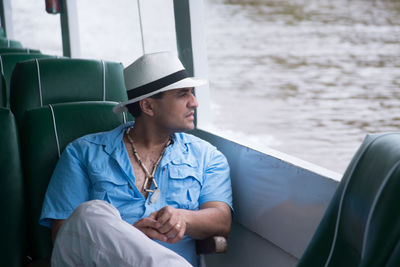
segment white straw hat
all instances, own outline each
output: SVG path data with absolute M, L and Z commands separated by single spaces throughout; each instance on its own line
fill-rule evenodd
M 116 113 L 127 111 L 126 105 L 130 104 L 164 91 L 175 89 L 193 87 L 199 86 L 207 83 L 206 80 L 189 77 L 184 67 L 176 55 L 170 52 L 157 52 L 159 53 L 145 54 L 139 58 L 130 65 L 124 69 L 125 84 L 127 89 L 128 101 L 123 102 L 114 107 L 113 111 Z

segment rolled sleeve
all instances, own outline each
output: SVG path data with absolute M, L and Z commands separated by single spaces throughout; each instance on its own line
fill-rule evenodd
M 204 171 L 203 178 L 203 184 L 200 195 L 199 200 L 200 205 L 210 201 L 218 201 L 225 202 L 232 210 L 232 193 L 230 177 L 230 171 L 228 163 L 225 157 L 222 153 L 217 150 L 213 150 L 211 153 L 210 158 L 206 167 Z
M 53 219 L 66 219 L 78 205 L 90 199 L 88 189 L 90 184 L 85 166 L 83 165 L 79 155 L 80 150 L 74 147 L 74 144 L 69 144 L 62 154 L 57 164 L 52 176 L 46 192 L 42 208 L 42 211 L 39 223 L 44 226 L 51 227 Z

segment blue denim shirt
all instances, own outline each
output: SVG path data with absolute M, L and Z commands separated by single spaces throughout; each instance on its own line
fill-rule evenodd
M 205 141 L 189 134 L 181 133 L 175 133 L 172 137 L 173 143 L 166 148 L 164 155 L 155 173 L 155 178 L 161 191 L 160 199 L 154 203 L 150 203 L 148 198 L 147 201 L 135 185 L 135 176 L 123 140 L 123 135 L 127 128 L 133 126 L 133 121 L 108 132 L 92 134 L 79 138 L 68 145 L 60 157 L 48 186 L 43 205 L 40 220 L 41 225 L 51 227 L 52 219 L 66 219 L 78 205 L 88 200 L 99 199 L 107 201 L 118 209 L 123 219 L 131 224 L 145 217 L 167 205 L 182 209 L 196 210 L 204 203 L 210 201 L 222 201 L 232 207 L 232 195 L 228 164 L 225 157 L 214 147 Z M 177 244 L 159 243 L 170 248 L 187 259 L 193 266 L 197 265 L 194 240 L 186 236 Z

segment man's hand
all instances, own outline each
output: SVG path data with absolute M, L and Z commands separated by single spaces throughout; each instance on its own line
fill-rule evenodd
M 186 227 L 186 223 L 180 210 L 174 208 L 169 206 L 166 206 L 160 210 L 152 213 L 149 217 L 141 219 L 133 225 L 144 233 L 150 238 L 159 240 L 165 242 L 171 243 L 176 243 L 180 241 L 183 237 L 185 233 Z
M 183 213 L 178 209 L 176 209 L 170 206 L 167 206 L 156 212 L 153 213 L 157 221 L 162 226 L 157 230 L 161 233 L 167 236 L 168 238 L 167 242 L 172 244 L 180 241 L 183 237 L 185 233 L 186 229 L 186 222 L 184 219 Z
M 195 239 L 203 239 L 215 235 L 227 236 L 230 230 L 231 220 L 231 211 L 229 206 L 223 202 L 211 201 L 202 204 L 198 210 L 194 210 L 176 209 L 170 206 L 167 206 L 153 213 L 148 217 L 140 220 L 133 225 L 135 226 L 149 237 L 153 239 L 157 239 L 164 242 L 173 243 L 179 242 L 185 234 Z

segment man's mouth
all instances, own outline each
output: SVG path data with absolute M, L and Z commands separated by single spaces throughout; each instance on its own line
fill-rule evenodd
M 193 111 L 189 113 L 185 116 L 187 117 L 190 118 L 188 117 L 193 117 L 194 119 L 194 111 Z

